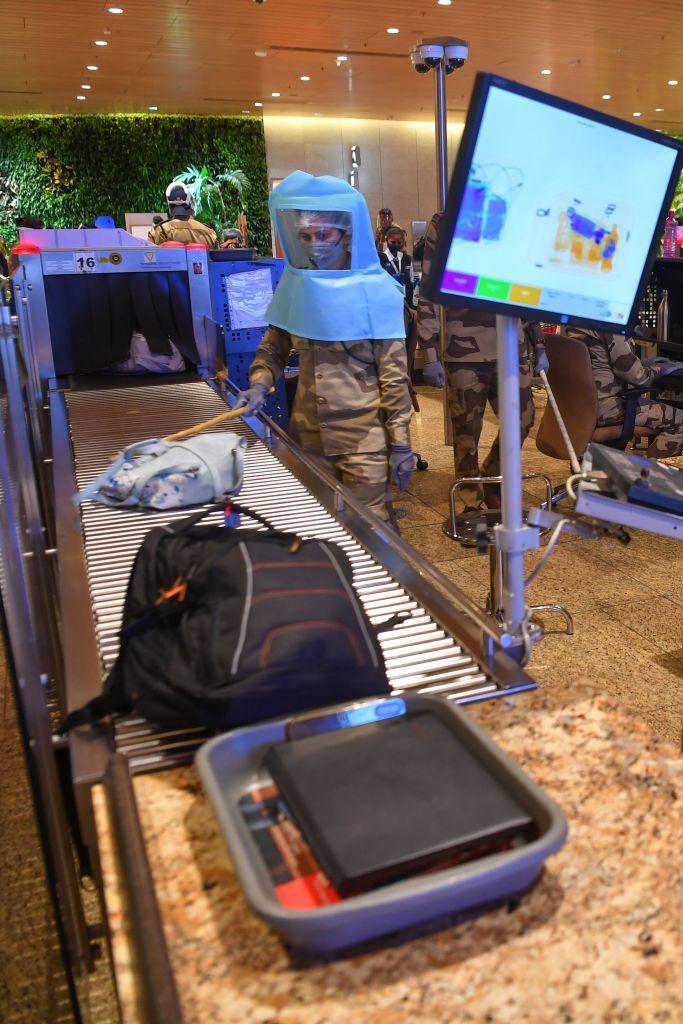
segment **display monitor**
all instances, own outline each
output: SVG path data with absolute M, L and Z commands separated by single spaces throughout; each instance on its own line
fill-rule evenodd
M 682 144 L 669 137 L 490 74 L 478 74 L 425 292 L 442 304 L 486 309 L 491 312 L 553 322 L 581 324 L 623 334 L 634 322 L 683 161 Z

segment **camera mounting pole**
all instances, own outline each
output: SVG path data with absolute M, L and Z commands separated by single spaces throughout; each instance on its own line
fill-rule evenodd
M 437 207 L 438 212 L 444 212 L 448 185 L 449 166 L 448 157 L 448 132 L 446 90 L 446 76 L 464 65 L 469 53 L 469 44 L 463 40 L 451 37 L 420 40 L 410 54 L 412 64 L 418 73 L 424 74 L 433 69 L 435 77 L 435 140 Z M 449 445 L 453 445 L 452 422 L 449 413 L 447 388 L 443 390 L 444 442 Z M 444 361 L 446 341 L 445 311 L 443 306 L 439 306 L 440 338 L 440 352 L 442 364 Z

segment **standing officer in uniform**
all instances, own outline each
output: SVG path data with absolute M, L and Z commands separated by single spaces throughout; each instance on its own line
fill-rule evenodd
M 336 477 L 381 518 L 389 520 L 388 497 L 390 480 L 404 491 L 415 465 L 409 437 L 411 403 L 408 388 L 402 291 L 379 264 L 367 207 L 361 194 L 344 181 L 330 176 L 314 177 L 298 170 L 289 176 L 270 194 L 269 205 L 288 264 L 266 314 L 269 324 L 250 369 L 250 388 L 240 396 L 247 416 L 259 411 L 281 376 L 292 349 L 299 354 L 300 372 L 289 432 L 305 451 L 319 457 Z
M 497 361 L 497 343 L 495 315 L 479 310 L 447 306 L 445 312 L 446 321 L 445 370 L 441 362 L 439 307 L 420 292 L 417 309 L 418 343 L 424 355 L 424 380 L 428 385 L 442 387 L 447 382 L 449 411 L 452 422 L 455 471 L 456 478 L 475 476 L 494 476 L 500 474 L 499 443 L 499 434 L 480 469 L 478 455 L 478 447 L 487 400 L 498 414 Z M 534 423 L 534 409 L 531 385 L 531 370 L 527 339 L 521 327 L 519 336 L 521 436 L 523 442 Z M 458 493 L 461 514 L 481 509 L 485 503 L 489 509 L 498 509 L 500 505 L 500 486 L 484 487 L 484 494 L 476 487 L 462 487 Z M 428 275 L 435 250 L 438 228 L 444 214 L 437 213 L 432 218 L 426 235 L 423 259 L 423 276 Z
M 206 245 L 210 249 L 218 249 L 218 238 L 213 229 L 205 225 L 193 217 L 194 207 L 191 194 L 182 182 L 171 182 L 166 191 L 166 197 L 169 210 L 169 219 L 158 224 L 149 232 L 148 237 L 151 242 L 158 245 L 168 241 L 174 241 Z

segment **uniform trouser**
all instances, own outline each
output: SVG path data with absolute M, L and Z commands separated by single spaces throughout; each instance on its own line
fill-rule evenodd
M 491 450 L 479 469 L 478 449 L 486 403 L 489 402 L 495 414 L 499 413 L 497 362 L 479 363 L 475 362 L 457 363 L 446 363 L 449 410 L 453 426 L 455 478 L 483 475 L 494 476 L 500 473 L 499 433 L 494 441 Z M 520 358 L 520 387 L 521 441 L 525 440 L 534 422 L 534 407 L 531 386 L 531 373 L 529 360 L 527 355 Z M 483 497 L 480 488 L 467 486 L 460 489 L 456 496 L 458 509 L 475 508 L 481 505 Z
M 326 466 L 341 483 L 383 520 L 389 521 L 389 513 L 386 500 L 390 498 L 388 456 L 386 450 L 380 452 L 347 454 L 332 456 L 319 456 Z
M 635 421 L 636 427 L 644 427 L 654 434 L 647 451 L 648 458 L 664 458 L 678 456 L 683 454 L 683 410 L 666 404 L 662 402 L 653 402 L 646 399 L 641 399 Z

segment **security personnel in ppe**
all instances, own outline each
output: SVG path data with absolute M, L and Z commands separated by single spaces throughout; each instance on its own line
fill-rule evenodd
M 266 314 L 269 324 L 250 369 L 250 388 L 240 396 L 247 416 L 259 411 L 280 377 L 293 349 L 299 354 L 300 374 L 290 424 L 291 434 L 304 450 L 320 458 L 339 480 L 381 518 L 389 520 L 388 496 L 390 480 L 404 491 L 416 462 L 408 439 L 411 405 L 408 388 L 402 291 L 380 266 L 365 198 L 347 183 L 331 176 L 315 177 L 297 170 L 272 191 L 269 204 L 286 259 L 286 268 Z
M 186 186 L 181 182 L 171 182 L 166 191 L 166 196 L 169 212 L 169 219 L 160 223 L 147 236 L 152 243 L 159 245 L 169 241 L 206 245 L 210 249 L 218 249 L 218 238 L 213 229 L 193 218 L 194 208 L 192 197 Z
M 445 372 L 440 353 L 440 323 L 438 306 L 421 293 L 418 300 L 417 315 L 418 345 L 424 356 L 423 376 L 426 384 L 441 387 L 447 384 L 449 413 L 452 423 L 455 477 L 496 476 L 500 474 L 499 435 L 495 439 L 490 452 L 479 469 L 478 449 L 486 403 L 490 403 L 494 413 L 498 414 L 497 357 L 496 316 L 477 309 L 446 307 Z M 519 347 L 521 441 L 525 440 L 534 422 L 534 407 L 531 386 L 532 376 L 528 341 L 535 342 L 529 326 L 529 338 L 520 325 Z M 498 509 L 500 505 L 500 487 L 491 485 L 482 491 L 475 486 L 461 487 L 457 496 L 459 514 L 463 514 L 482 509 L 485 502 L 489 509 Z M 438 213 L 433 216 L 427 231 L 422 264 L 424 277 L 428 274 L 434 254 L 438 230 L 443 214 Z

